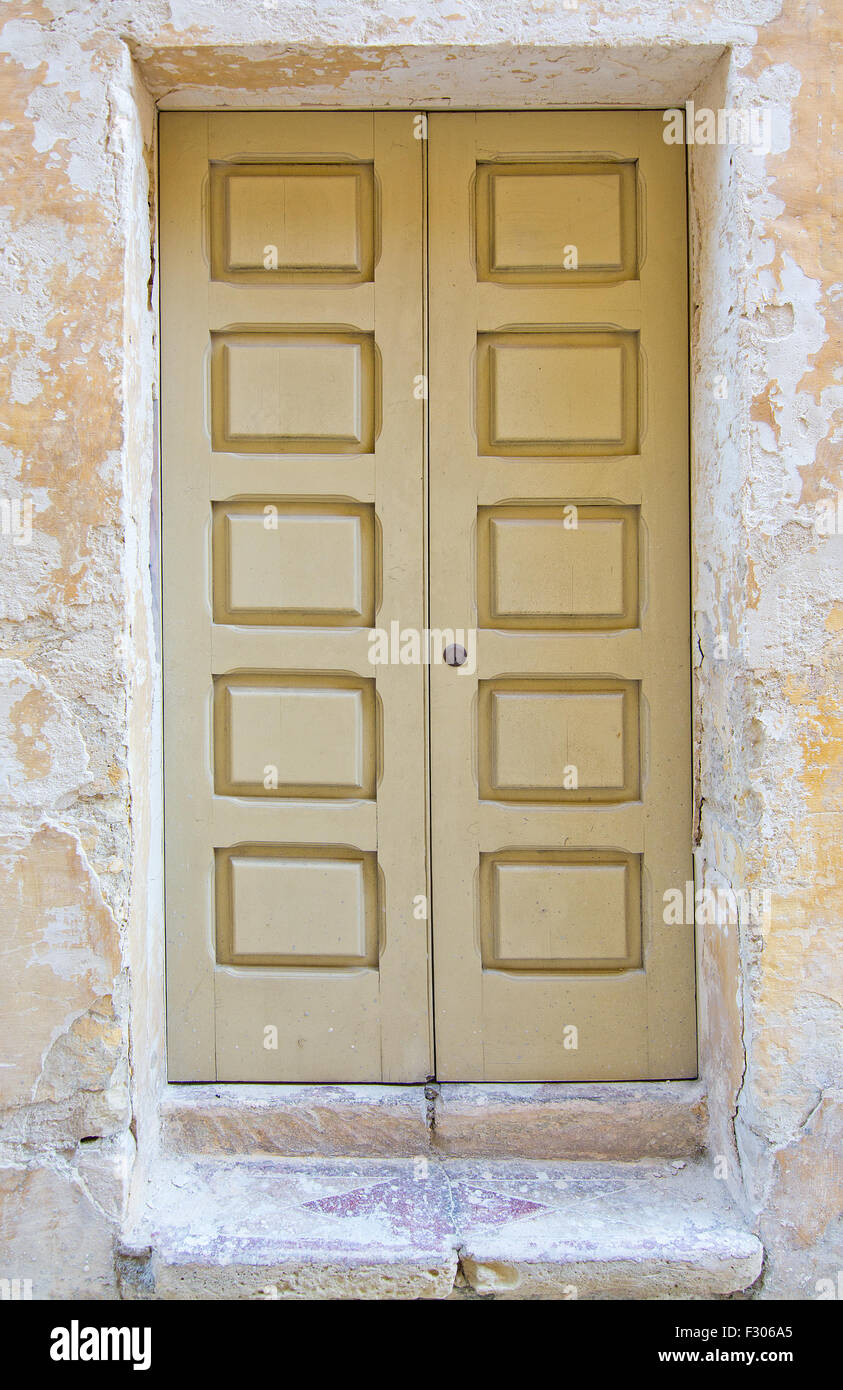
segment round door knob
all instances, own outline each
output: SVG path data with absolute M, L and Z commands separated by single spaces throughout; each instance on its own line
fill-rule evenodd
M 443 655 L 445 663 L 451 666 L 462 666 L 467 660 L 467 652 L 465 648 L 458 644 L 450 644 L 444 650 Z

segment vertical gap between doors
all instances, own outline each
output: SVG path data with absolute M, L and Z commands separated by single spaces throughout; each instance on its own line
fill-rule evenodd
M 422 368 L 425 382 L 423 439 L 424 497 L 424 561 L 423 623 L 428 632 L 431 626 L 430 613 L 430 366 L 429 299 L 430 291 L 429 266 L 429 112 L 422 112 L 422 211 L 423 223 L 422 246 L 423 265 L 422 272 Z M 428 957 L 428 979 L 431 1081 L 436 1077 L 436 1045 L 433 917 L 434 911 L 432 861 L 433 839 L 432 831 L 431 756 L 432 723 L 431 718 L 431 665 L 428 660 L 426 667 L 425 703 L 426 707 L 425 778 L 427 849 L 426 866 Z

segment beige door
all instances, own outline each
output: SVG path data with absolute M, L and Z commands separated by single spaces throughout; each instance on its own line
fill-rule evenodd
M 434 114 L 429 122 L 431 626 L 477 627 L 477 669 L 437 666 L 431 672 L 432 846 L 437 1074 L 441 1079 L 506 1080 L 665 1078 L 696 1075 L 693 928 L 663 923 L 663 893 L 692 879 L 690 852 L 687 359 L 684 149 L 664 144 L 662 113 Z
M 693 928 L 663 924 L 663 893 L 690 880 L 687 358 L 683 149 L 663 144 L 660 112 L 462 115 L 366 114 L 169 113 L 162 117 L 163 502 L 169 1065 L 171 1080 L 317 1081 L 542 1080 L 682 1077 L 695 1074 Z M 393 634 L 425 628 L 459 633 L 473 662 L 430 667 L 401 658 Z M 392 661 L 371 664 L 373 630 L 393 630 Z
M 432 1073 L 428 921 L 413 914 L 426 892 L 425 671 L 416 665 L 370 665 L 368 635 L 373 624 L 423 625 L 425 401 L 413 384 L 423 370 L 424 149 L 407 114 L 164 114 L 161 120 L 163 498 L 168 1051 L 171 1080 L 417 1082 Z

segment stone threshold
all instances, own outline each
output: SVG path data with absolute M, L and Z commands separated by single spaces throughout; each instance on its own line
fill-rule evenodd
M 152 1172 L 139 1218 L 126 1236 L 117 1263 L 124 1299 L 202 1300 L 207 1299 L 679 1299 L 724 1298 L 749 1288 L 760 1275 L 763 1253 L 761 1242 L 742 1225 L 707 1163 L 649 1158 L 633 1163 L 453 1159 L 362 1159 L 199 1156 L 160 1159 Z
M 166 1086 L 161 1103 L 162 1151 L 167 1155 L 256 1155 L 387 1158 L 426 1155 L 489 1159 L 514 1158 L 558 1160 L 633 1160 L 650 1157 L 687 1158 L 701 1154 L 705 1147 L 707 1116 L 705 1089 L 700 1081 L 674 1082 L 480 1085 L 448 1083 L 425 1086 L 203 1084 Z

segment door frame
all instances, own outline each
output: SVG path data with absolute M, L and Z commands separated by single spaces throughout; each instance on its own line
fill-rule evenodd
M 502 71 L 498 50 L 465 51 L 455 63 L 451 51 L 409 49 L 402 80 L 411 100 L 397 100 L 381 50 L 356 50 L 345 69 L 352 78 L 343 93 L 332 91 L 331 109 L 587 109 L 615 110 L 674 106 L 693 91 L 698 103 L 721 104 L 730 76 L 731 54 L 724 42 L 668 46 L 652 59 L 640 48 L 634 52 L 634 75 L 623 103 L 612 103 L 621 49 L 599 60 L 587 44 L 571 47 L 561 68 L 557 49 L 533 49 L 537 77 L 527 101 Z M 693 148 L 690 153 L 689 207 L 691 303 L 704 305 L 703 319 L 691 338 L 691 528 L 701 539 L 692 546 L 693 611 L 711 609 L 700 573 L 700 556 L 707 553 L 722 483 L 707 446 L 726 429 L 750 380 L 742 363 L 736 394 L 719 407 L 692 389 L 730 363 L 735 330 L 719 333 L 719 319 L 738 291 L 734 276 L 724 275 L 715 255 L 719 225 L 752 195 L 740 178 L 730 189 L 720 175 L 729 152 Z M 136 1107 L 152 1122 L 142 1132 L 155 1145 L 161 1105 L 174 1091 L 164 1080 L 161 737 L 160 668 L 141 704 L 131 755 L 133 796 L 141 811 L 143 837 L 135 873 L 129 944 L 132 979 L 132 1048 L 136 1063 Z M 324 110 L 323 89 L 314 86 L 312 49 L 295 80 L 284 90 L 273 88 L 265 68 L 256 67 L 252 89 L 242 85 L 250 51 L 246 39 L 232 62 L 220 57 L 210 86 L 207 71 L 168 36 L 138 56 L 137 115 L 154 157 L 156 109 L 229 108 L 240 100 L 249 108 Z M 734 1150 L 732 1115 L 741 1077 L 734 1072 L 743 1058 L 741 1000 L 727 999 L 720 980 L 743 977 L 737 932 L 725 949 L 715 933 L 699 934 L 697 947 L 700 1083 L 641 1083 L 651 1097 L 682 1085 L 695 1105 L 709 1091 L 715 1104 L 714 1130 L 723 1153 Z M 141 439 L 141 472 L 151 504 L 152 599 L 147 617 L 156 636 L 160 636 L 160 601 L 157 591 L 157 345 L 152 337 L 128 403 Z M 695 855 L 704 880 L 731 882 L 735 875 L 735 849 L 701 820 L 701 770 L 712 742 L 698 682 L 694 697 Z M 144 272 L 127 281 L 127 304 L 139 315 L 154 287 Z M 725 531 L 720 548 L 726 554 L 743 534 L 739 515 Z M 571 73 L 570 91 L 579 101 L 558 102 L 560 72 Z M 695 676 L 704 662 L 698 647 L 706 629 L 694 631 Z M 589 77 L 580 81 L 573 76 L 584 55 L 590 57 Z M 598 1088 L 607 1104 L 622 1083 L 605 1083 Z M 494 1088 L 472 1087 L 481 1108 Z M 718 1067 L 726 1047 L 730 1058 L 728 1076 Z M 356 1098 L 364 1109 L 373 1098 L 362 1093 Z

